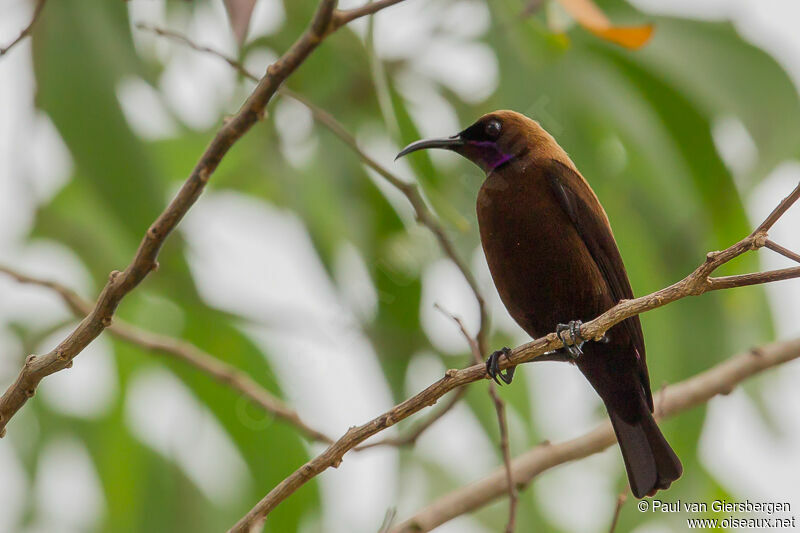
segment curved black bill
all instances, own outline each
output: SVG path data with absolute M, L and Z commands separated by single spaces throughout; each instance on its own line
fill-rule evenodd
M 412 152 L 423 149 L 435 148 L 444 149 L 451 149 L 464 145 L 464 141 L 458 136 L 448 137 L 450 138 L 429 139 L 417 141 L 407 146 L 396 156 L 395 160 Z

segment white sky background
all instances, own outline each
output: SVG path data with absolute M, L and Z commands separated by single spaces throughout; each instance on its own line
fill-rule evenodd
M 342 249 L 336 280 L 328 278 L 315 255 L 299 218 L 236 193 L 208 194 L 180 228 L 190 245 L 192 272 L 208 303 L 253 319 L 247 333 L 265 349 L 290 401 L 311 424 L 335 435 L 391 406 L 391 398 L 368 340 L 352 325 L 375 310 L 375 295 L 356 249 Z M 0 261 L 61 281 L 84 292 L 91 284 L 78 258 L 58 243 L 25 242 L 37 205 L 46 202 L 71 175 L 71 158 L 48 119 L 34 110 L 30 40 L 0 59 Z M 447 35 L 434 42 L 418 14 L 424 2 L 411 0 L 377 16 L 377 49 L 384 58 L 409 58 L 409 43 L 427 46 L 424 60 L 413 61 L 400 84 L 423 134 L 458 130 L 456 115 L 439 95 L 434 82 L 448 85 L 467 101 L 481 101 L 498 83 L 493 52 L 475 41 L 489 27 L 486 10 L 481 1 L 455 2 L 448 13 Z M 233 500 L 253 476 L 217 422 L 168 371 L 149 371 L 138 377 L 125 398 L 127 420 L 135 436 L 178 464 L 211 500 Z M 69 531 L 86 531 L 99 521 L 104 511 L 103 497 L 92 461 L 81 443 L 68 434 L 49 444 L 34 478 L 28 478 L 15 451 L 37 435 L 36 422 L 22 411 L 8 437 L 0 442 L 0 531 L 14 530 L 27 506 L 36 509 L 53 494 L 70 494 L 70 505 L 48 506 L 32 529 L 45 531 L 55 523 Z M 737 498 L 787 499 L 800 506 L 800 487 L 791 474 L 800 471 L 800 433 L 789 423 L 779 438 L 768 432 L 745 394 L 712 400 L 699 453 L 704 464 Z M 154 54 L 168 63 L 165 73 L 155 90 L 138 79 L 125 80 L 117 91 L 131 126 L 146 139 L 173 136 L 177 121 L 200 129 L 216 123 L 237 88 L 226 65 L 141 34 L 136 42 L 141 54 Z M 398 472 L 398 454 L 391 449 L 347 456 L 342 467 L 320 476 L 324 507 L 321 528 L 330 532 L 373 531 L 388 507 L 398 504 L 401 518 L 428 500 L 422 475 L 413 471 Z M 800 5 L 794 0 L 634 0 L 641 9 L 710 18 L 733 18 L 741 33 L 776 57 L 800 86 Z M 568 531 L 603 530 L 613 511 L 614 487 L 609 486 L 610 474 L 621 469 L 615 450 L 547 473 L 523 497 L 536 497 L 546 514 Z M 81 355 L 70 373 L 46 379 L 42 386 L 41 399 L 68 416 L 97 418 L 120 394 L 108 345 L 100 339 Z M 533 381 L 532 406 L 552 440 L 579 435 L 596 423 L 591 396 L 580 375 L 556 364 L 524 369 Z M 419 440 L 418 452 L 465 483 L 494 468 L 493 444 L 482 433 L 468 409 L 457 409 Z M 48 326 L 70 317 L 54 295 L 0 278 L 0 354 L 0 383 L 4 388 L 17 372 L 18 343 L 7 327 L 12 321 Z M 478 320 L 466 288 L 447 262 L 436 262 L 424 273 L 423 329 L 442 353 L 461 351 L 459 334 L 440 313 L 429 312 L 432 301 L 461 312 L 469 323 Z M 161 0 L 132 0 L 129 4 L 133 20 L 175 24 L 205 43 L 230 52 L 234 45 L 219 1 L 180 21 L 166 21 Z M 289 105 L 275 109 L 288 161 L 299 167 L 316 152 L 315 133 L 303 111 Z M 752 220 L 757 223 L 797 181 L 800 163 L 782 164 L 747 200 Z M 780 339 L 800 335 L 800 286 L 786 283 L 767 287 Z M 790 365 L 775 373 L 765 401 L 776 420 L 798 420 L 796 384 L 800 378 L 798 365 Z M 0 45 L 11 41 L 30 19 L 31 1 L 0 0 Z M 417 354 L 406 382 L 409 394 L 442 375 L 443 366 L 432 354 Z M 284 20 L 279 0 L 260 0 L 249 37 L 274 31 Z M 723 155 L 747 152 L 747 139 L 723 116 L 714 132 Z M 490 298 L 497 326 L 519 334 L 494 293 L 480 252 L 473 261 Z M 776 241 L 800 250 L 800 213 L 790 212 L 772 232 Z M 397 147 L 369 132 L 375 154 L 388 165 Z M 171 406 L 157 418 L 142 416 L 145 397 L 159 397 Z M 205 435 L 191 456 L 180 456 L 189 430 L 175 420 L 192 420 L 192 436 Z M 466 516 L 438 531 L 486 531 Z M 543 410 L 543 401 L 552 389 L 573 391 L 568 400 Z M 309 330 L 273 325 L 276 316 L 292 322 L 292 316 L 302 316 Z M 398 479 L 414 482 L 409 493 L 395 493 Z M 270 54 L 247 59 L 261 71 Z M 765 267 L 783 266 L 774 256 L 765 255 Z M 442 18 L 444 7 L 436 7 L 435 17 Z M 212 250 L 225 248 L 224 260 Z M 223 458 L 211 466 L 208 456 Z M 254 290 L 252 279 L 264 280 Z M 307 290 L 314 298 L 297 297 Z

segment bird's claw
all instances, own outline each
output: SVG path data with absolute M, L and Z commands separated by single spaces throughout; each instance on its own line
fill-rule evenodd
M 585 341 L 580 335 L 580 328 L 583 323 L 579 320 L 574 320 L 566 324 L 558 324 L 556 328 L 556 334 L 561 341 L 567 353 L 574 359 L 578 359 L 583 353 L 581 348 Z M 564 337 L 564 332 L 569 332 L 570 337 L 572 344 L 567 343 Z
M 486 373 L 499 385 L 503 385 L 498 379 L 498 377 L 507 384 L 511 384 L 514 375 L 515 367 L 508 368 L 503 374 L 499 366 L 499 358 L 504 355 L 507 359 L 510 358 L 511 350 L 507 347 L 503 347 L 503 348 L 492 353 L 486 361 Z

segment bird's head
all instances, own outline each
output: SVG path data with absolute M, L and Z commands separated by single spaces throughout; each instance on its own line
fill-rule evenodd
M 422 149 L 435 148 L 451 150 L 470 160 L 488 173 L 502 166 L 527 157 L 532 157 L 556 151 L 563 153 L 554 140 L 537 122 L 517 112 L 505 110 L 485 114 L 473 124 L 459 133 L 450 137 L 433 139 L 420 140 L 409 145 L 398 154 L 397 158 Z

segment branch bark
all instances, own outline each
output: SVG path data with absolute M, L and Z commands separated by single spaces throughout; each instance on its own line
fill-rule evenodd
M 770 344 L 733 357 L 687 380 L 666 387 L 660 392 L 659 407 L 656 417 L 660 419 L 668 418 L 707 402 L 715 396 L 728 394 L 739 384 L 754 375 L 800 357 L 800 338 L 789 341 Z M 458 516 L 478 509 L 507 494 L 504 468 L 498 468 L 483 479 L 456 490 L 438 499 L 405 521 L 390 529 L 390 533 L 404 533 L 428 531 Z M 557 444 L 543 444 L 535 447 L 514 459 L 512 465 L 515 480 L 520 488 L 524 488 L 541 473 L 556 466 L 601 452 L 616 442 L 610 422 L 604 422 L 600 427 L 580 437 Z
M 393 446 L 400 447 L 414 445 L 421 435 L 448 412 L 462 399 L 466 392 L 466 388 L 462 387 L 454 391 L 448 398 L 446 402 L 441 405 L 439 409 L 417 424 L 411 429 L 404 434 L 396 437 L 389 437 L 373 442 L 363 444 L 354 448 L 354 451 L 361 451 L 380 446 Z
M 782 255 L 796 262 L 800 263 L 800 255 L 774 242 L 767 238 L 765 242 L 765 247 Z
M 619 519 L 623 506 L 627 499 L 628 491 L 629 489 L 626 487 L 618 496 L 616 501 L 615 508 L 611 523 L 609 527 L 609 533 L 614 533 L 618 524 Z
M 347 24 L 355 19 L 374 14 L 381 10 L 401 2 L 402 0 L 378 0 L 373 2 L 369 2 L 360 7 L 342 11 L 337 11 L 334 16 L 334 28 L 337 28 Z
M 308 28 L 281 57 L 268 67 L 266 72 L 237 114 L 225 122 L 203 154 L 176 196 L 147 231 L 132 261 L 125 270 L 112 272 L 93 309 L 69 336 L 50 352 L 41 356 L 28 357 L 17 378 L 0 398 L 0 437 L 5 435 L 7 423 L 34 393 L 40 381 L 46 376 L 69 367 L 76 356 L 106 328 L 110 326 L 115 310 L 124 297 L 142 282 L 147 275 L 158 268 L 157 258 L 162 245 L 201 194 L 211 176 L 229 150 L 250 128 L 264 116 L 265 107 L 284 81 L 296 70 L 324 39 L 343 24 L 361 16 L 374 13 L 376 8 L 336 11 L 336 0 L 321 0 Z M 380 2 L 379 9 L 395 4 L 402 0 L 395 0 L 390 2 Z M 335 14 L 339 21 L 334 22 Z
M 408 399 L 363 425 L 351 427 L 343 436 L 322 453 L 302 466 L 276 486 L 245 515 L 230 531 L 245 532 L 264 521 L 269 512 L 303 485 L 330 467 L 337 467 L 341 464 L 344 454 L 372 436 L 428 406 L 434 405 L 444 394 L 459 387 L 488 377 L 483 363 L 460 370 L 448 369 L 443 377 L 416 395 Z M 710 276 L 717 268 L 744 253 L 764 246 L 767 232 L 778 219 L 800 196 L 800 183 L 752 234 L 722 251 L 708 253 L 705 262 L 684 279 L 666 288 L 642 297 L 622 301 L 598 317 L 583 324 L 579 331 L 583 339 L 601 339 L 607 330 L 629 317 L 654 309 L 683 298 L 721 289 L 754 284 L 749 274 L 742 277 L 715 278 L 724 281 L 715 283 Z M 499 362 L 501 370 L 527 362 L 564 346 L 554 331 L 512 350 L 510 358 L 502 357 Z M 788 269 L 779 276 L 761 277 L 758 283 L 800 277 L 800 267 Z M 734 281 L 728 278 L 741 278 Z
M 22 30 L 18 37 L 6 46 L 4 47 L 0 47 L 0 57 L 4 55 L 25 38 L 31 34 L 32 30 L 42 11 L 47 0 L 38 0 L 29 24 Z

